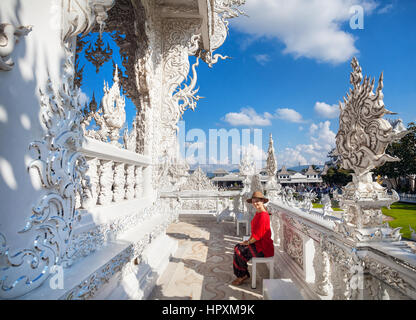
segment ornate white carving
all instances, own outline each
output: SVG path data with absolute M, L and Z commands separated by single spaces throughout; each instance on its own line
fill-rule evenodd
M 133 152 L 137 152 L 137 138 L 138 134 L 137 127 L 137 118 L 133 121 L 132 130 L 129 132 L 126 131 L 128 130 L 125 130 L 123 138 L 124 144 L 124 148 L 128 150 Z M 144 152 L 140 153 L 143 154 L 143 153 Z
M 126 182 L 125 177 L 126 179 L 125 172 L 125 164 L 123 163 L 115 163 L 114 166 L 114 173 L 113 194 L 113 200 L 114 202 L 118 202 L 124 199 L 125 197 L 125 186 Z
M 331 206 L 331 200 L 329 194 L 324 194 L 321 199 L 321 203 L 323 206 L 323 215 L 325 216 L 333 212 L 333 210 Z
M 370 78 L 365 77 L 362 83 L 362 75 L 361 68 L 356 58 L 353 58 L 351 64 L 353 71 L 350 78 L 350 82 L 353 86 L 353 88 L 344 100 L 344 107 L 340 102 L 340 127 L 336 137 L 337 142 L 336 151 L 336 155 L 339 156 L 343 168 L 353 170 L 357 179 L 368 173 L 373 169 L 387 162 L 400 160 L 384 153 L 388 144 L 399 139 L 404 136 L 408 132 L 394 129 L 389 122 L 382 118 L 385 114 L 393 114 L 386 109 L 383 100 L 383 74 L 381 74 L 375 94 L 373 93 L 374 83 L 374 78 L 370 83 Z
M 93 297 L 102 286 L 106 283 L 118 272 L 123 273 L 123 268 L 128 267 L 137 257 L 140 261 L 144 249 L 154 239 L 166 231 L 167 226 L 177 219 L 178 214 L 177 207 L 177 201 L 173 202 L 166 199 L 159 199 L 151 206 L 147 207 L 142 211 L 136 214 L 121 217 L 107 224 L 101 225 L 85 233 L 83 233 L 75 237 L 71 248 L 74 253 L 74 260 L 84 257 L 103 247 L 109 238 L 111 233 L 111 238 L 115 239 L 126 231 L 138 226 L 155 215 L 155 213 L 161 214 L 161 221 L 156 227 L 146 233 L 136 242 L 131 244 L 124 250 L 120 252 L 108 262 L 104 264 L 96 271 L 78 285 L 64 294 L 60 299 L 89 299 Z
M 110 139 L 110 143 L 119 147 L 123 146 L 119 143 L 120 135 L 120 130 L 124 127 L 126 119 L 125 104 L 125 97 L 121 95 L 118 74 L 118 68 L 116 64 L 113 81 L 113 85 L 109 88 L 108 83 L 104 82 L 104 88 L 103 86 L 104 95 L 100 103 L 100 107 L 97 112 L 94 96 L 90 104 L 90 110 L 84 116 L 83 123 L 84 134 L 107 143 Z M 134 148 L 135 144 L 134 140 L 136 136 L 135 132 L 129 135 L 126 133 L 123 138 L 125 147 Z M 86 128 L 92 119 L 94 119 L 99 129 L 97 130 L 87 130 Z
M 113 198 L 113 193 L 112 189 L 113 183 L 113 161 L 105 160 L 100 160 L 100 165 L 99 180 L 100 190 L 98 198 L 98 204 L 103 205 L 107 205 L 111 203 Z
M 76 0 L 64 0 L 62 4 L 63 19 L 62 32 L 62 38 L 64 42 L 69 42 L 70 38 L 75 37 L 79 34 L 82 33 L 86 34 L 91 31 L 96 21 L 99 24 L 101 32 L 105 25 L 105 21 L 107 18 L 107 11 L 112 8 L 116 0 L 90 0 L 86 1 Z
M 321 244 L 315 243 L 315 253 L 314 257 L 313 262 L 315 273 L 315 283 L 314 281 L 315 290 L 319 295 L 324 296 L 328 296 L 330 288 L 329 287 L 329 269 L 330 267 L 328 253 L 322 250 Z
M 139 198 L 141 197 L 143 193 L 142 172 L 142 167 L 140 166 L 136 166 L 135 169 L 135 184 L 134 186 L 135 198 Z
M 283 227 L 283 238 L 284 236 L 283 247 L 284 251 L 294 260 L 301 269 L 303 269 L 304 254 L 303 249 L 303 241 L 301 237 L 291 228 L 284 224 Z
M 383 100 L 383 74 L 381 74 L 375 94 L 373 93 L 374 79 L 370 82 L 370 78 L 365 77 L 363 81 L 361 69 L 356 58 L 352 58 L 351 65 L 353 69 L 350 79 L 353 88 L 344 100 L 344 105 L 340 104 L 340 126 L 336 138 L 336 154 L 339 158 L 343 168 L 353 170 L 353 181 L 343 188 L 343 194 L 340 203 L 345 212 L 345 223 L 338 226 L 338 231 L 357 241 L 374 241 L 385 240 L 396 241 L 400 239 L 400 235 L 397 230 L 392 230 L 383 226 L 381 207 L 388 206 L 399 199 L 395 191 L 391 197 L 380 184 L 373 182 L 371 170 L 388 162 L 400 160 L 384 153 L 388 144 L 399 139 L 408 133 L 399 120 L 393 128 L 389 122 L 382 118 L 385 114 L 392 114 L 385 107 Z
M 181 191 L 218 191 L 217 187 L 214 186 L 211 181 L 202 170 L 199 166 L 187 179 L 186 181 L 180 188 Z
M 99 187 L 99 174 L 98 176 L 99 160 L 96 158 L 91 158 L 87 160 L 88 165 L 88 169 L 86 174 L 89 178 L 90 182 L 90 188 L 85 190 L 86 194 L 87 195 L 85 199 L 82 203 L 82 208 L 89 208 L 95 206 L 97 203 Z
M 311 190 L 309 192 L 305 192 L 303 195 L 303 199 L 300 205 L 301 207 L 309 213 L 310 213 L 313 207 L 313 201 L 317 198 L 317 194 Z
M 45 90 L 40 90 L 40 96 L 42 112 L 42 119 L 47 131 L 42 140 L 31 143 L 30 148 L 37 153 L 37 158 L 28 166 L 37 172 L 46 192 L 32 210 L 32 215 L 27 221 L 26 225 L 20 233 L 30 232 L 34 233 L 33 248 L 27 249 L 20 249 L 15 252 L 10 251 L 3 236 L 3 249 L 0 256 L 3 263 L 0 296 L 4 298 L 11 298 L 19 296 L 41 285 L 47 278 L 53 266 L 71 262 L 71 257 L 67 250 L 72 238 L 72 230 L 79 217 L 78 212 L 75 207 L 77 192 L 84 198 L 82 183 L 83 178 L 88 184 L 88 179 L 85 175 L 87 168 L 86 160 L 78 151 L 82 141 L 82 131 L 80 126 L 81 114 L 81 107 L 79 103 L 79 91 L 72 87 L 74 70 L 71 53 L 67 49 L 67 59 L 64 66 L 63 84 L 55 92 L 49 78 Z
M 416 288 L 411 285 L 408 280 L 405 280 L 401 274 L 396 270 L 387 265 L 381 263 L 367 256 L 363 260 L 365 264 L 366 269 L 374 276 L 381 280 L 387 284 L 392 288 L 408 296 L 411 291 L 415 296 Z
M 14 63 L 10 56 L 12 53 L 21 36 L 26 36 L 32 30 L 32 26 L 22 26 L 16 27 L 11 24 L 7 23 L 2 23 L 0 26 L 0 71 L 9 71 L 13 69 Z
M 131 200 L 134 199 L 135 195 L 135 189 L 134 189 L 136 181 L 135 180 L 135 166 L 133 165 L 126 165 L 126 178 L 125 176 L 126 182 L 126 188 L 125 197 L 127 200 Z

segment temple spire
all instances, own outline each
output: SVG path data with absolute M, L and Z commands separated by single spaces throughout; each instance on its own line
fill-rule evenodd
M 273 140 L 271 132 L 269 138 L 269 143 L 267 161 L 267 171 L 269 176 L 275 176 L 277 171 L 277 162 L 275 158 L 274 151 Z

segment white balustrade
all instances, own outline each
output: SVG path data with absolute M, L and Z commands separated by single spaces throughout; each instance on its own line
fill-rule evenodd
M 87 193 L 88 197 L 80 202 L 78 207 L 86 210 L 93 211 L 102 211 L 102 207 L 110 206 L 123 203 L 130 201 L 141 199 L 144 197 L 143 190 L 151 188 L 150 183 L 143 180 L 143 171 L 150 167 L 151 161 L 150 157 L 138 154 L 118 147 L 112 144 L 103 142 L 87 137 L 80 151 L 86 156 L 89 167 L 87 171 L 87 175 L 90 180 L 90 187 Z
M 272 216 L 272 225 L 274 230 L 275 258 L 279 270 L 284 270 L 300 281 L 307 296 L 312 299 L 380 299 L 385 296 L 394 299 L 416 299 L 416 260 L 415 255 L 408 247 L 407 252 L 399 249 L 407 246 L 402 242 L 399 247 L 393 243 L 371 244 L 362 249 L 356 249 L 353 244 L 346 240 L 337 229 L 341 221 L 333 217 L 324 216 L 317 212 L 308 213 L 300 208 L 286 206 L 280 203 L 268 202 L 267 207 Z

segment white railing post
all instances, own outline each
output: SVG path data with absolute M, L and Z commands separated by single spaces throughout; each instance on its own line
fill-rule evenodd
M 113 196 L 113 200 L 114 202 L 118 202 L 124 199 L 125 197 L 125 183 L 126 185 L 125 176 L 125 164 L 123 163 L 115 163 L 114 166 L 114 181 Z
M 100 160 L 100 171 L 99 176 L 100 192 L 98 198 L 98 203 L 101 205 L 108 205 L 112 202 L 113 196 L 112 185 L 113 187 L 113 161 L 109 160 Z
M 125 197 L 127 200 L 131 200 L 134 199 L 135 195 L 135 182 L 136 184 L 135 177 L 135 166 L 130 164 L 127 164 L 126 167 L 126 190 Z

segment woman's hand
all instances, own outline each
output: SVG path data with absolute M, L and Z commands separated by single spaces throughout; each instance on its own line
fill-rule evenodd
M 242 242 L 241 241 L 241 245 L 248 246 L 249 244 L 249 243 L 247 240 Z

